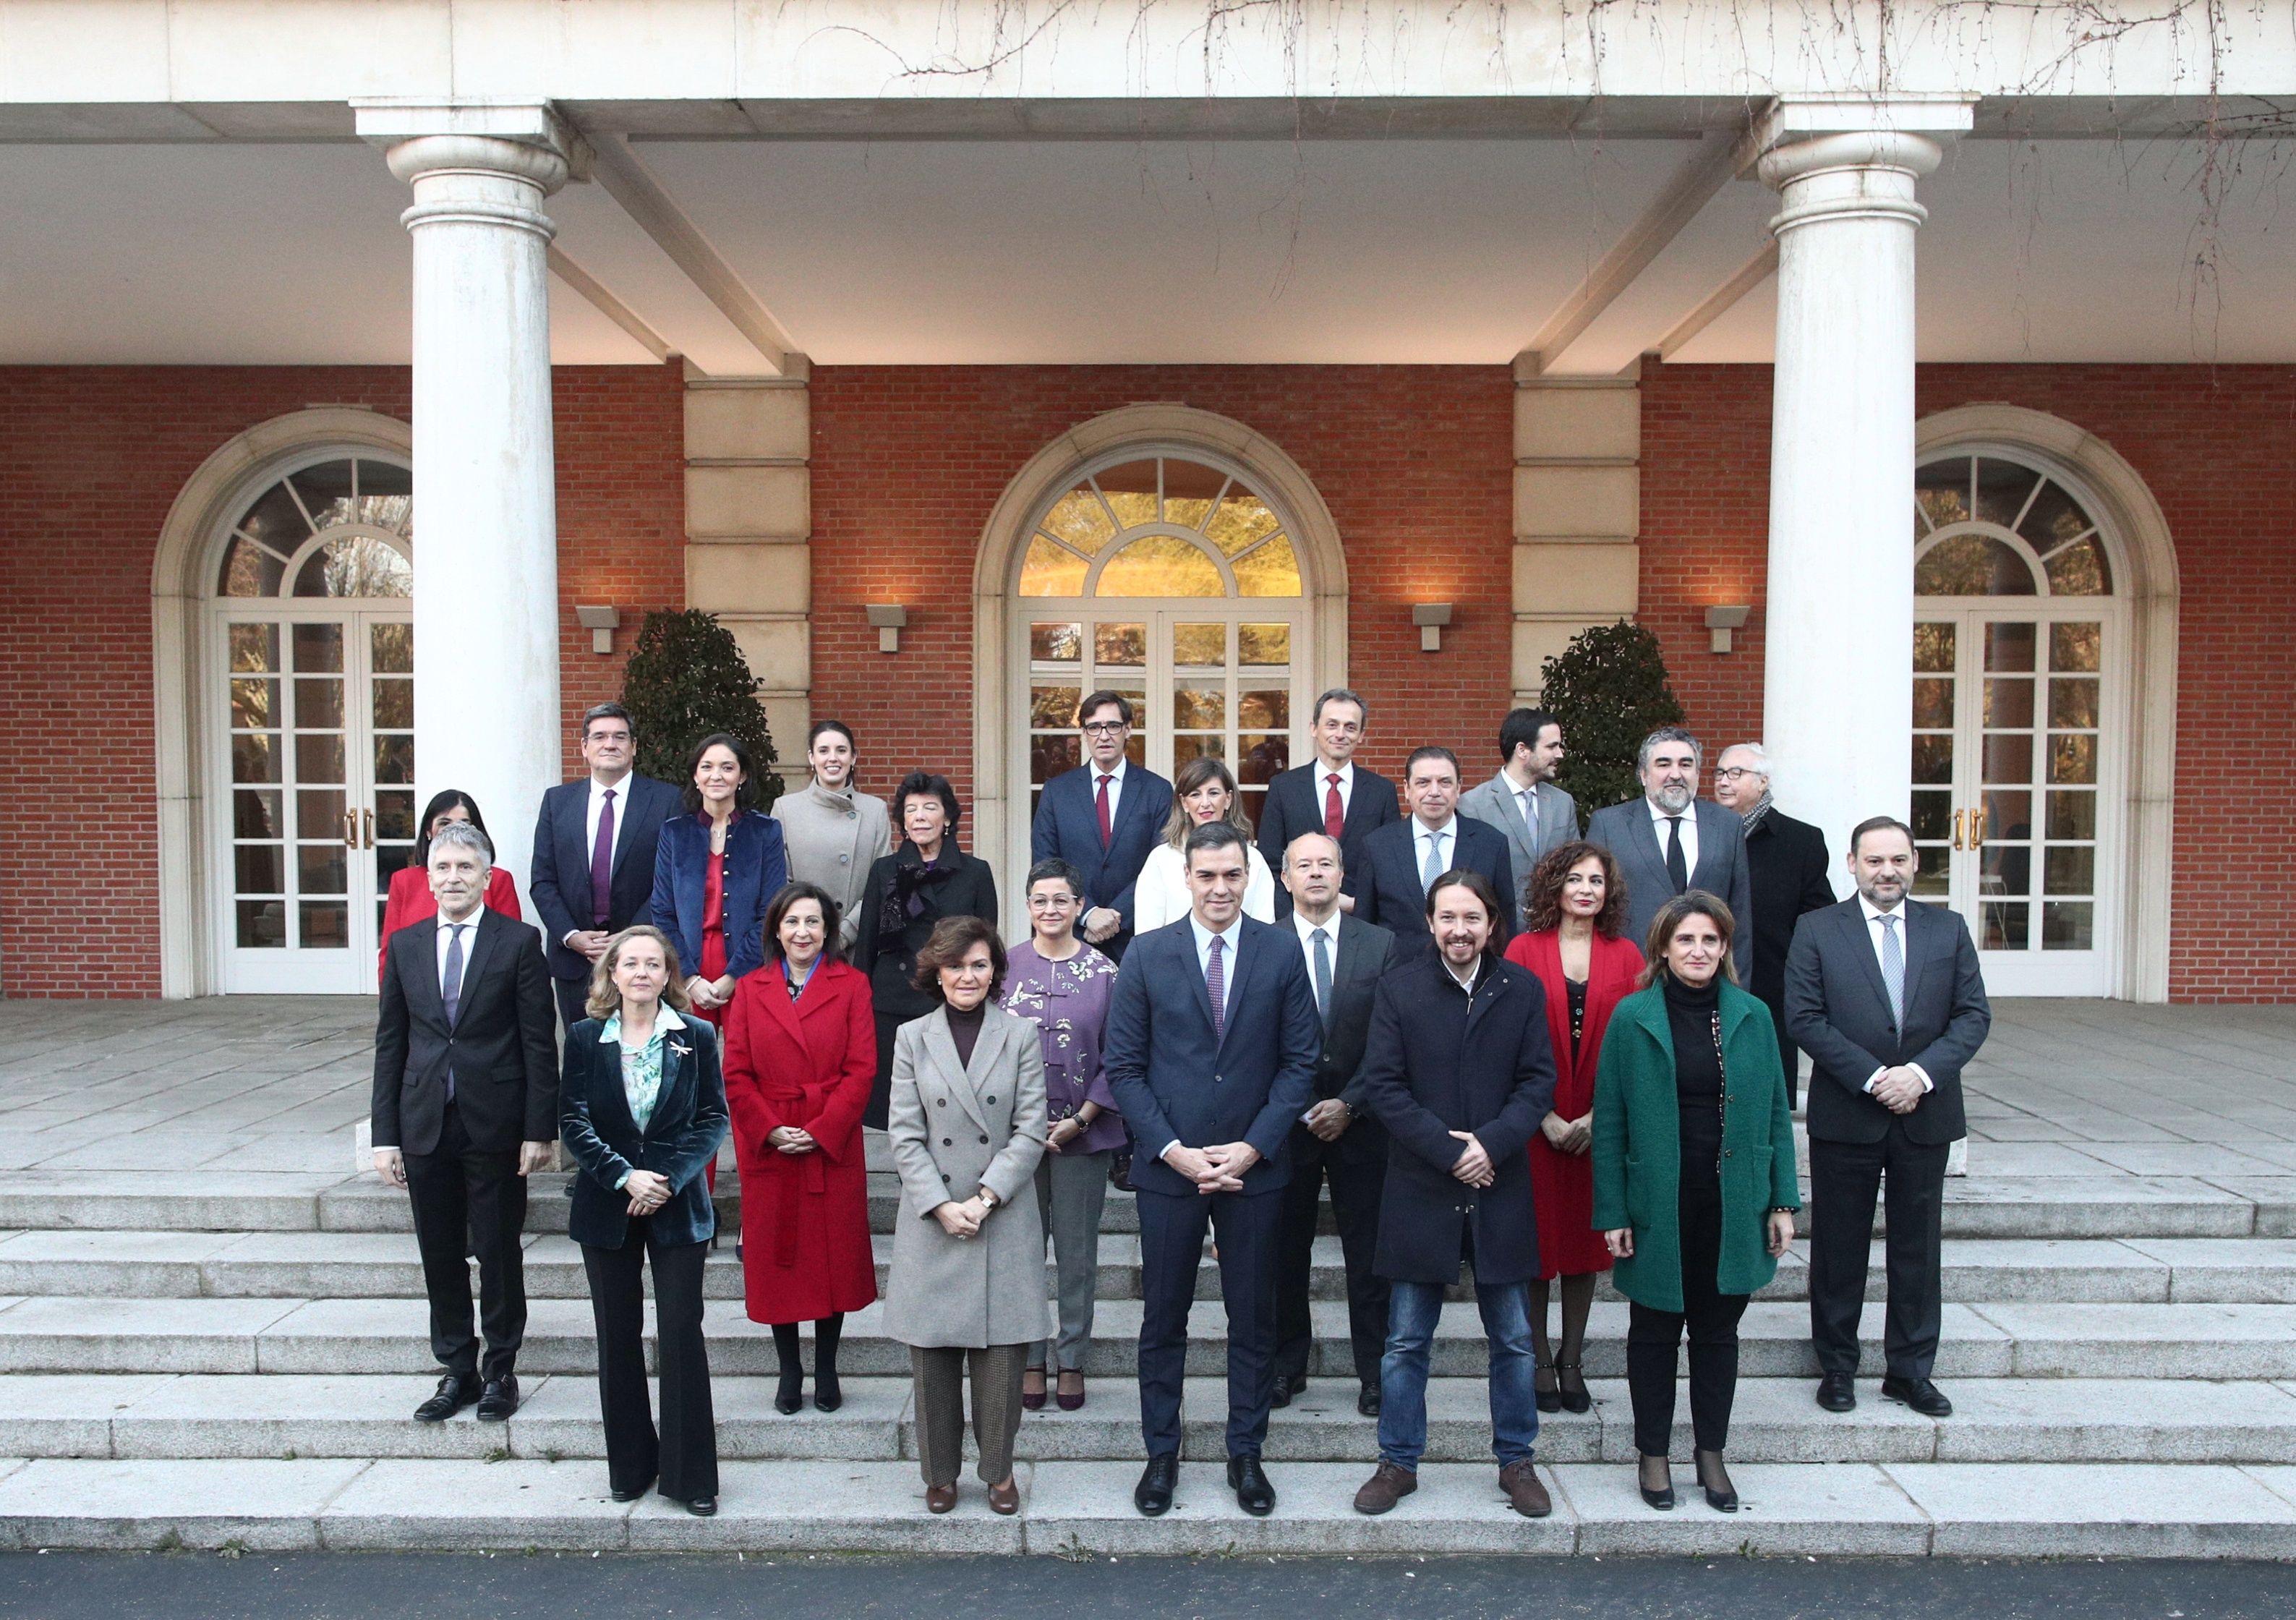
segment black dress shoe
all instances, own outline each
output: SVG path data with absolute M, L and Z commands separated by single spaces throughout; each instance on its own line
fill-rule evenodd
M 1668 1511 L 1676 1508 L 1677 1500 L 1666 1459 L 1644 1455 L 1639 1457 L 1637 1468 L 1637 1486 L 1644 1503 L 1654 1510 Z M 1655 1487 L 1648 1482 L 1653 1475 L 1665 1480 L 1664 1485 Z M 1650 1467 L 1653 1462 L 1660 1466 L 1655 1468 Z
M 1177 1484 L 1177 1454 L 1159 1454 L 1149 1459 L 1135 1491 L 1136 1508 L 1145 1517 L 1160 1517 L 1170 1508 Z
M 1135 1192 L 1136 1188 L 1132 1177 L 1133 1155 L 1128 1150 L 1111 1153 L 1109 1174 L 1110 1184 L 1114 1189 L 1124 1192 Z
M 1230 1457 L 1227 1466 L 1227 1480 L 1235 1493 L 1239 1507 L 1254 1517 L 1265 1517 L 1273 1510 L 1276 1496 L 1257 1455 Z
M 651 1478 L 629 1490 L 613 1489 L 611 1493 L 611 1500 L 618 1503 L 626 1503 L 641 1498 L 651 1489 L 655 1482 Z
M 1816 1396 L 1816 1403 L 1823 1409 L 1835 1412 L 1845 1412 L 1854 1410 L 1857 1404 L 1853 1375 L 1842 1372 L 1831 1372 L 1822 1377 Z
M 477 1405 L 476 1417 L 482 1422 L 498 1422 L 505 1420 L 518 1410 L 520 1403 L 519 1386 L 514 1375 L 507 1375 L 487 1381 Z
M 815 1410 L 824 1412 L 835 1412 L 842 1404 L 841 1384 L 838 1374 L 833 1372 L 825 1376 L 816 1375 L 814 1397 Z
M 1953 1404 L 1931 1380 L 1885 1377 L 1880 1386 L 1883 1398 L 1903 1403 L 1922 1415 L 1934 1419 L 1944 1419 L 1952 1415 Z
M 475 1377 L 467 1378 L 450 1373 L 441 1377 L 434 1394 L 416 1409 L 414 1417 L 417 1421 L 443 1422 L 479 1398 L 479 1383 Z
M 1378 1385 L 1365 1385 L 1359 1390 L 1356 1404 L 1359 1414 L 1371 1418 L 1380 1417 L 1382 1410 L 1382 1393 Z
M 714 1517 L 718 1511 L 717 1499 L 713 1496 L 699 1496 L 692 1499 L 685 1504 L 690 1514 L 700 1517 Z
M 1272 1408 L 1287 1408 L 1296 1396 L 1305 1392 L 1308 1382 L 1305 1375 L 1279 1375 L 1274 1382 L 1270 1402 Z

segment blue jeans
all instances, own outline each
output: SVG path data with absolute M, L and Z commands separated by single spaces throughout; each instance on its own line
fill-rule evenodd
M 1389 1330 L 1381 1370 L 1380 1454 L 1382 1460 L 1414 1473 L 1425 1449 L 1427 1432 L 1425 1400 L 1432 1338 L 1443 1303 L 1444 1287 L 1434 1284 L 1397 1281 L 1391 1283 Z M 1489 1392 L 1495 1455 L 1502 1467 L 1531 1458 L 1538 1425 L 1535 1377 L 1536 1365 L 1528 1312 L 1528 1284 L 1479 1285 L 1475 1294 L 1489 1346 Z

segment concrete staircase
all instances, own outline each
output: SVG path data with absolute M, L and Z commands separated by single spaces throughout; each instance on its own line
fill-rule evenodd
M 1607 1291 L 1597 1303 L 1587 1357 L 1595 1410 L 1546 1418 L 1538 1451 L 1558 1500 L 1554 1517 L 1533 1524 L 1506 1511 L 1489 1456 L 1482 1343 L 1471 1303 L 1447 1309 L 1431 1392 L 1431 1447 L 1420 1493 L 1383 1520 L 1363 1520 L 1348 1505 L 1375 1455 L 1373 1425 L 1354 1412 L 1336 1239 L 1320 1239 L 1315 1262 L 1316 1382 L 1272 1423 L 1267 1452 L 1281 1505 L 1267 1521 L 1241 1516 L 1219 1479 L 1225 1327 L 1209 1264 L 1193 1326 L 1183 1490 L 1169 1517 L 1145 1522 L 1129 1506 L 1140 1452 L 1130 1373 L 1140 1306 L 1133 1201 L 1111 1197 L 1086 1409 L 1030 1414 L 1021 1427 L 1023 1514 L 989 1516 L 975 1485 L 948 1517 L 923 1514 L 903 1348 L 882 1336 L 874 1307 L 849 1319 L 840 1411 L 774 1412 L 770 1332 L 745 1320 L 730 1241 L 708 1271 L 725 1511 L 703 1522 L 652 1497 L 628 1507 L 607 1500 L 586 1290 L 554 1185 L 537 1185 L 529 1222 L 524 1409 L 505 1426 L 408 1421 L 431 1379 L 420 1282 L 403 1194 L 326 1174 L 23 1171 L 0 1182 L 0 1543 L 18 1546 L 521 1547 L 1119 1552 L 1661 1552 L 2296 1555 L 2296 1178 L 1984 1177 L 1950 1184 L 1947 1213 L 1945 1344 L 1937 1371 L 1958 1410 L 1939 1423 L 1882 1401 L 1870 1376 L 1848 1418 L 1815 1408 L 1800 1255 L 1747 1312 L 1732 1457 L 1746 1511 L 1717 1516 L 1686 1490 L 1676 1513 L 1652 1514 L 1634 1494 L 1622 1343 L 1627 1308 Z M 890 1178 L 876 1176 L 872 1209 L 882 1234 L 894 1213 Z M 1879 1304 L 1868 1307 L 1866 1369 L 1879 1376 Z M 1691 1446 L 1683 1402 L 1675 1455 Z

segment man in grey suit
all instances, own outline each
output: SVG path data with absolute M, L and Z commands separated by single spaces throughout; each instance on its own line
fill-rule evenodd
M 1560 724 L 1547 711 L 1519 707 L 1507 713 L 1499 733 L 1502 769 L 1493 778 L 1468 791 L 1460 800 L 1460 813 L 1500 828 L 1509 838 L 1512 871 L 1525 882 L 1544 852 L 1578 835 L 1577 810 L 1572 796 L 1557 786 L 1554 779 L 1565 753 Z M 1521 893 L 1505 898 L 1517 909 L 1516 926 L 1521 927 Z
M 1942 1186 L 1950 1143 L 1966 1132 L 1960 1074 L 1988 1033 L 1990 1015 L 1974 943 L 1957 912 L 1907 900 L 1918 863 L 1910 829 L 1893 818 L 1874 817 L 1852 830 L 1848 862 L 1858 895 L 1800 918 L 1787 960 L 1785 997 L 1789 1031 L 1815 1065 L 1808 1101 L 1811 1194 L 1810 1304 L 1813 1341 L 1822 1376 L 1816 1402 L 1830 1411 L 1851 1410 L 1876 1190 L 1886 1175 L 1887 1313 L 1882 1394 L 1933 1419 L 1951 1415 L 1952 1404 L 1930 1379 L 1939 1337 Z
M 1732 953 L 1738 983 L 1749 983 L 1752 970 L 1751 881 L 1742 819 L 1736 813 L 1696 797 L 1702 753 L 1696 739 L 1681 727 L 1666 727 L 1652 733 L 1639 746 L 1637 767 L 1644 796 L 1597 810 L 1589 821 L 1587 840 L 1610 850 L 1627 884 L 1629 938 L 1641 946 L 1658 911 L 1669 900 L 1694 888 L 1721 897 L 1736 919 Z

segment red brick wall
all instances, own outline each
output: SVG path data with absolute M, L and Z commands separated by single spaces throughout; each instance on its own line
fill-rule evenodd
M 1122 366 L 1067 367 L 823 367 L 812 378 L 815 651 L 814 713 L 846 720 L 862 738 L 863 786 L 882 792 L 919 761 L 947 771 L 971 799 L 972 577 L 984 523 L 1004 487 L 1031 456 L 1066 429 L 1117 407 L 1149 402 L 1188 405 L 1246 422 L 1297 461 L 1324 496 L 1341 535 L 1349 572 L 1350 679 L 1374 705 L 1365 763 L 1394 775 L 1411 745 L 1439 741 L 1458 750 L 1472 778 L 1496 769 L 1496 724 L 1510 696 L 1513 383 L 1506 367 Z M 906 603 L 912 610 L 898 656 L 881 655 L 862 610 L 869 601 Z M 1440 654 L 1421 654 L 1408 608 L 1424 599 L 1458 604 Z
M 316 405 L 357 405 L 406 417 L 408 378 L 401 368 L 0 367 L 0 591 L 11 624 L 0 645 L 0 688 L 10 694 L 12 723 L 0 736 L 0 992 L 11 996 L 151 996 L 160 989 L 151 590 L 154 546 L 170 505 L 193 472 L 223 442 L 262 420 Z M 611 600 L 629 607 L 683 604 L 682 403 L 677 367 L 562 369 L 556 385 L 562 599 Z M 76 862 L 69 880 L 58 880 L 42 827 L 73 807 L 91 808 L 111 828 L 102 859 Z M 618 690 L 619 659 L 595 658 L 568 613 L 565 699 L 572 706 Z
M 2252 849 L 2273 846 L 2286 821 L 2275 793 L 2245 788 L 2259 748 L 2273 746 L 2296 671 L 2296 367 L 1926 366 L 1917 374 L 1917 407 L 1923 415 L 1967 403 L 2005 402 L 2054 414 L 2108 441 L 2145 481 L 2162 509 L 2177 551 L 2181 595 L 2169 993 L 2182 1002 L 2296 999 L 2296 962 L 2254 925 Z M 1767 366 L 1646 367 L 1644 384 L 1644 611 L 1660 635 L 1693 724 L 1718 740 L 1759 734 L 1769 376 Z M 1720 600 L 1746 600 L 1758 610 L 1738 643 L 1751 656 L 1708 654 L 1698 610 Z

